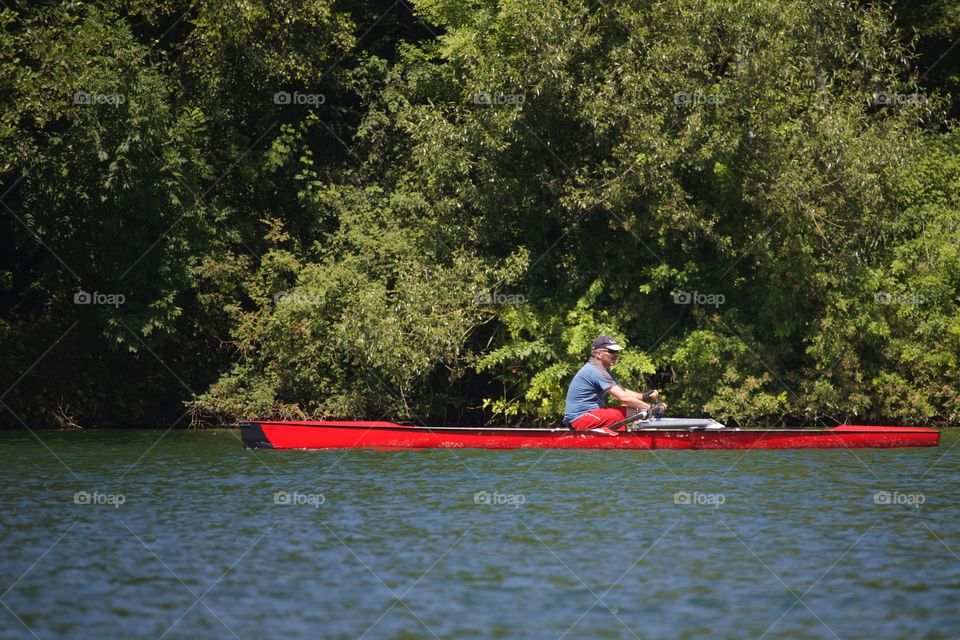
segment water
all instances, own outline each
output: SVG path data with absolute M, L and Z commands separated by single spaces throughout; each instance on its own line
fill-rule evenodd
M 956 638 L 960 632 L 960 517 L 958 433 L 945 433 L 940 449 L 740 452 L 490 451 L 313 452 L 243 451 L 234 431 L 130 431 L 64 432 L 0 434 L 3 509 L 0 552 L 0 638 L 572 638 Z

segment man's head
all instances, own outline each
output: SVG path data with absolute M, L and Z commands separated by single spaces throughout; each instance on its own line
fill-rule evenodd
M 595 357 L 607 368 L 612 367 L 623 348 L 614 339 L 608 336 L 601 336 L 594 340 L 591 346 L 591 354 Z

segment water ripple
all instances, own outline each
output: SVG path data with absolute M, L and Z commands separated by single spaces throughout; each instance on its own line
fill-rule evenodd
M 940 450 L 731 452 L 467 451 L 244 452 L 232 432 L 129 431 L 40 434 L 50 451 L 26 433 L 0 435 L 3 457 L 2 598 L 0 638 L 194 638 L 198 637 L 377 638 L 602 638 L 801 637 L 805 638 L 954 637 L 960 625 L 960 500 L 953 489 L 960 467 L 955 435 L 947 432 Z

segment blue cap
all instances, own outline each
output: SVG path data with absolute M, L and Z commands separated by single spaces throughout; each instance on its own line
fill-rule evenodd
M 614 351 L 620 351 L 624 348 L 618 344 L 614 339 L 609 336 L 601 336 L 592 341 L 591 350 L 606 349 Z

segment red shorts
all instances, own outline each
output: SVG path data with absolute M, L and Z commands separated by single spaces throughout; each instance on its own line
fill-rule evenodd
M 622 407 L 609 407 L 593 410 L 579 417 L 571 423 L 571 427 L 576 430 L 585 430 L 603 427 L 609 427 L 626 418 L 626 408 Z

